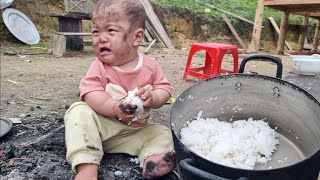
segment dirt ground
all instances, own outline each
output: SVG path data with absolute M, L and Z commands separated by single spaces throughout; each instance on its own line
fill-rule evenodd
M 76 52 L 68 53 L 63 57 L 59 58 L 47 53 L 46 49 L 35 50 L 40 54 L 36 55 L 27 55 L 23 53 L 15 55 L 8 55 L 8 51 L 15 52 L 21 52 L 21 47 L 11 44 L 2 44 L 1 53 L 1 106 L 0 108 L 1 118 L 7 119 L 14 118 L 22 121 L 19 123 L 15 123 L 12 130 L 6 135 L 0 138 L 0 179 L 72 179 L 74 176 L 70 169 L 70 165 L 65 161 L 65 152 L 63 117 L 65 112 L 72 103 L 78 100 L 79 92 L 78 88 L 79 82 L 86 72 L 94 57 L 90 52 L 90 45 L 86 53 Z M 172 84 L 173 88 L 172 96 L 176 97 L 189 87 L 200 81 L 199 79 L 189 76 L 187 82 L 182 80 L 189 49 L 178 49 L 174 50 L 153 48 L 149 51 L 149 55 L 155 58 L 160 64 L 165 74 Z M 101 179 L 141 179 L 141 171 L 136 164 L 130 162 L 130 156 L 122 154 L 106 154 L 102 162 L 99 175 Z M 275 65 L 268 62 L 253 62 L 248 64 L 246 71 L 254 72 L 266 75 L 275 76 Z M 152 111 L 151 116 L 152 121 L 158 122 L 170 126 L 169 114 L 171 105 L 168 104 L 159 109 Z M 282 58 L 284 66 L 284 74 L 292 70 L 292 64 L 289 59 L 284 56 Z M 193 61 L 193 66 L 199 66 L 203 64 L 204 54 L 198 53 Z M 233 62 L 230 56 L 226 56 L 224 60 L 223 67 L 228 68 L 232 67 Z M 177 174 L 177 169 L 176 171 L 161 179 L 178 179 Z M 240 61 L 249 54 L 240 54 Z M 117 171 L 122 172 L 122 175 L 117 176 L 113 173 Z M 144 52 L 144 47 L 141 47 L 140 51 Z

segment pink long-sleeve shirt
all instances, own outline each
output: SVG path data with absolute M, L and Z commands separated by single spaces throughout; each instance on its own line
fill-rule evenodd
M 163 89 L 171 93 L 172 87 L 170 83 L 164 75 L 159 64 L 153 59 L 145 55 L 139 53 L 139 57 L 138 66 L 135 70 L 131 72 L 127 72 L 121 71 L 114 67 L 108 65 L 97 59 L 92 63 L 86 75 L 80 82 L 80 100 L 84 102 L 84 95 L 90 92 L 95 91 L 105 91 L 106 84 L 110 83 L 121 86 L 127 91 L 131 90 L 135 88 L 142 88 L 148 84 L 152 85 L 153 89 Z

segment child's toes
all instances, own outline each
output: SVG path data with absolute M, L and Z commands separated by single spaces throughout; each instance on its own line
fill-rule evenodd
M 154 179 L 160 177 L 169 173 L 175 168 L 176 164 L 176 156 L 174 152 L 166 152 L 168 153 L 163 153 L 155 155 L 150 156 L 146 159 L 145 164 L 146 162 L 145 167 L 143 171 L 143 177 L 146 179 Z

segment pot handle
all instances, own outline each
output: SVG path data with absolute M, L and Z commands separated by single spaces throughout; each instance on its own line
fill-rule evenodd
M 225 178 L 209 173 L 198 168 L 192 165 L 195 164 L 195 160 L 193 159 L 184 159 L 179 162 L 180 168 L 181 168 L 186 171 L 191 173 L 200 178 L 210 180 L 231 180 L 226 178 Z M 243 177 L 241 177 L 237 179 L 240 180 L 247 180 L 247 178 Z
M 276 77 L 280 79 L 282 78 L 282 75 L 283 67 L 282 63 L 280 59 L 276 57 L 268 55 L 250 55 L 252 56 L 245 57 L 242 61 L 239 68 L 239 73 L 243 73 L 244 71 L 245 66 L 248 61 L 253 60 L 259 60 L 263 61 L 268 60 L 277 64 L 277 70 Z

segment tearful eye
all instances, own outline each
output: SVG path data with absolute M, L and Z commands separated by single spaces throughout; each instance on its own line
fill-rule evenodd
M 91 32 L 93 33 L 91 34 L 96 34 L 100 32 L 96 30 L 95 30 Z

